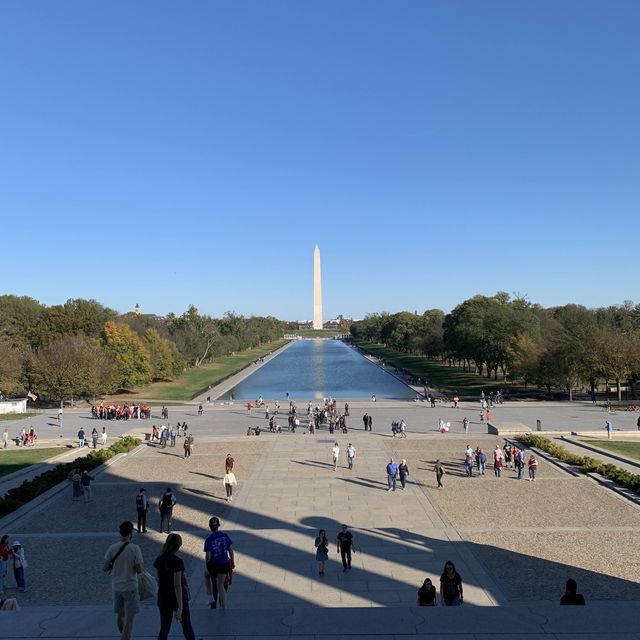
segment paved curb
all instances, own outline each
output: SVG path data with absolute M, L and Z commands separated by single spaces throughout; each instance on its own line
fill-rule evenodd
M 587 472 L 586 475 L 593 480 L 637 506 L 640 507 L 640 496 L 634 492 L 618 485 L 613 481 L 601 475 L 594 472 Z
M 0 519 L 0 531 L 5 531 L 18 526 L 23 519 L 39 511 L 47 506 L 48 502 L 69 487 L 68 481 L 65 480 L 30 501 L 15 511 Z M 142 444 L 129 452 L 117 454 L 102 465 L 93 470 L 92 473 L 97 476 L 103 473 L 106 469 L 127 457 L 136 453 L 144 447 Z

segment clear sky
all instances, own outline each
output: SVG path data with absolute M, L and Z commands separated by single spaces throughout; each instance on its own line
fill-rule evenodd
M 123 312 L 140 302 L 143 312 L 182 312 L 191 302 L 205 313 L 271 314 L 286 319 L 312 318 L 313 245 L 318 241 L 322 255 L 325 317 L 439 307 L 447 310 L 475 293 L 518 292 L 546 306 L 573 302 L 596 306 L 640 299 L 640 3 L 636 0 L 415 0 L 97 1 L 0 0 L 0 292 L 32 296 L 50 305 L 74 297 L 94 298 Z

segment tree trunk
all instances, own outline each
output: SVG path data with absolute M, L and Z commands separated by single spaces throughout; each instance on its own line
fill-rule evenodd
M 569 385 L 569 401 L 572 402 L 573 400 L 573 390 L 571 385 Z
M 616 378 L 617 394 L 618 402 L 621 402 L 622 399 L 621 394 L 621 382 L 619 378 Z

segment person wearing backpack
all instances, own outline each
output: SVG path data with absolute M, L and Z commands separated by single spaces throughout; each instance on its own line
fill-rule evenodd
M 170 533 L 170 531 L 172 520 L 172 512 L 173 508 L 176 503 L 175 497 L 173 495 L 170 487 L 167 487 L 159 502 L 159 509 L 161 518 L 160 531 L 162 534 L 166 524 L 167 533 Z

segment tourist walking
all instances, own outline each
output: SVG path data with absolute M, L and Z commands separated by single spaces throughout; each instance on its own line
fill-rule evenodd
M 161 626 L 157 640 L 168 640 L 174 614 L 177 622 L 181 624 L 185 640 L 195 640 L 195 634 L 191 623 L 189 603 L 189 590 L 185 574 L 184 561 L 176 554 L 182 545 L 182 537 L 175 533 L 168 535 L 160 553 L 153 564 L 158 576 L 158 585 L 157 604 L 159 609 Z
M 465 467 L 466 477 L 471 477 L 473 476 L 474 452 L 470 445 L 468 445 L 465 451 L 465 458 L 464 463 Z
M 337 535 L 336 541 L 337 545 L 337 551 L 341 556 L 343 567 L 343 572 L 351 571 L 352 553 L 356 552 L 355 540 L 353 535 L 345 523 L 341 525 L 341 530 Z
M 518 473 L 517 479 L 520 480 L 524 479 L 525 459 L 525 452 L 519 449 L 515 457 L 515 462 L 517 467 Z
M 137 575 L 141 573 L 144 569 L 142 554 L 139 546 L 132 543 L 132 539 L 134 526 L 132 522 L 126 521 L 120 525 L 119 530 L 121 541 L 110 546 L 105 553 L 103 571 L 109 572 L 111 576 L 114 610 L 117 617 L 117 625 L 121 635 L 121 640 L 130 640 L 135 616 L 140 610 Z
M 234 459 L 230 453 L 228 453 L 225 459 L 225 473 L 232 473 L 234 468 L 234 463 L 235 463 Z
M 532 452 L 529 457 L 528 462 L 529 481 L 536 481 L 536 477 L 538 465 L 538 460 Z
M 327 560 L 329 544 L 328 538 L 324 529 L 320 529 L 317 537 L 315 538 L 314 545 L 316 552 L 315 558 L 319 566 L 319 575 L 321 576 L 325 575 L 325 560 Z
M 13 571 L 16 584 L 17 592 L 26 592 L 25 570 L 28 566 L 25 556 L 24 550 L 21 544 L 17 539 L 12 544 L 12 549 L 11 556 L 13 563 Z
M 406 438 L 406 424 L 403 418 L 400 422 L 399 425 L 399 429 L 400 437 L 402 438 Z
M 463 589 L 461 576 L 456 570 L 453 562 L 447 561 L 440 579 L 440 593 L 441 601 L 443 606 L 452 606 L 461 605 L 463 601 Z
M 354 460 L 356 453 L 356 451 L 351 442 L 349 444 L 346 451 L 347 455 L 348 468 L 351 470 L 353 469 Z
M 372 416 L 369 414 L 367 417 L 367 423 L 368 431 L 370 432 L 372 431 L 372 427 L 373 421 Z
M 8 447 L 9 436 L 9 432 L 7 428 L 6 427 L 3 433 L 3 449 L 7 449 Z
M 465 416 L 462 421 L 465 434 L 466 433 L 468 433 L 469 425 L 469 419 Z
M 612 435 L 613 427 L 612 422 L 608 419 L 605 423 L 605 429 L 607 433 L 607 436 L 608 440 L 612 440 Z
M 82 496 L 83 492 L 82 484 L 81 483 L 82 475 L 79 469 L 77 468 L 71 471 L 68 477 L 72 484 L 72 501 L 79 501 Z
M 506 442 L 503 448 L 505 467 L 508 468 L 512 468 L 513 464 L 512 462 L 513 448 L 510 442 Z
M 332 459 L 334 470 L 335 472 L 337 469 L 339 458 L 340 450 L 339 446 L 337 442 L 335 442 L 333 447 L 332 450 Z
M 504 455 L 498 444 L 496 446 L 493 453 L 493 459 L 494 473 L 495 477 L 501 477 L 501 471 L 504 464 Z
M 137 525 L 137 531 L 140 533 L 147 533 L 146 523 L 147 513 L 149 508 L 148 499 L 144 488 L 140 488 L 139 492 L 136 496 Z
M 218 597 L 220 598 L 220 604 L 221 608 L 226 608 L 227 604 L 227 595 L 224 587 L 225 579 L 230 568 L 235 570 L 235 558 L 231 540 L 228 535 L 220 530 L 220 519 L 214 516 L 209 521 L 209 527 L 212 532 L 205 541 L 204 548 L 206 564 L 212 583 L 212 599 L 211 608 L 216 608 Z
M 171 487 L 167 487 L 166 491 L 161 497 L 159 503 L 159 508 L 161 520 L 160 525 L 160 532 L 161 534 L 166 527 L 166 532 L 169 533 L 171 528 L 173 508 L 177 502 L 172 492 Z
M 398 467 L 397 463 L 395 463 L 393 458 L 391 458 L 389 463 L 387 464 L 386 469 L 388 485 L 387 491 L 396 491 L 396 480 L 398 473 Z
M 92 499 L 92 491 L 91 482 L 95 481 L 95 477 L 90 475 L 86 469 L 82 473 L 80 481 L 85 500 L 85 502 L 90 502 Z
M 436 596 L 436 589 L 432 582 L 430 578 L 426 578 L 417 593 L 417 602 L 418 606 L 436 606 L 437 601 Z
M 91 434 L 92 440 L 93 449 L 96 449 L 97 447 L 98 440 L 99 436 L 97 429 L 94 427 Z
M 437 459 L 434 466 L 433 470 L 436 475 L 437 484 L 437 488 L 443 488 L 442 477 L 446 472 L 440 460 Z
M 81 448 L 85 446 L 85 432 L 83 428 L 80 428 L 77 435 L 79 442 L 79 447 Z
M 368 415 L 369 414 L 365 413 L 362 418 L 364 429 L 366 432 L 368 429 Z
M 225 472 L 223 481 L 225 489 L 226 495 L 226 501 L 229 502 L 233 501 L 233 490 L 237 485 L 237 480 L 235 475 L 232 470 Z
M 188 458 L 192 456 L 194 439 L 193 435 L 190 434 L 185 436 L 183 444 L 184 450 L 184 458 Z
M 102 445 L 106 445 L 107 443 L 107 429 L 104 425 L 102 428 L 101 439 L 101 443 Z
M 476 455 L 476 459 L 478 471 L 479 475 L 485 475 L 485 471 L 487 458 L 482 448 L 478 448 Z
M 404 490 L 406 485 L 407 477 L 410 475 L 408 466 L 406 462 L 406 459 L 402 459 L 400 464 L 398 467 L 398 472 L 401 485 L 401 489 Z

